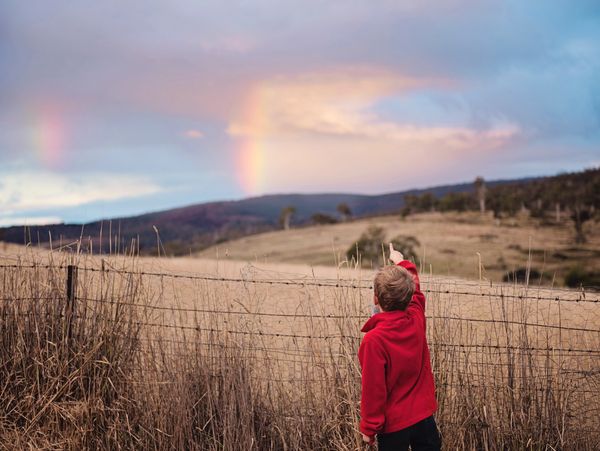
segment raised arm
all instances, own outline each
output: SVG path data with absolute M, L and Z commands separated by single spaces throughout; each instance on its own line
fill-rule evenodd
M 404 260 L 403 254 L 394 249 L 392 243 L 389 244 L 390 252 L 389 259 L 395 264 L 404 268 L 412 275 L 415 285 L 415 290 L 408 308 L 417 307 L 424 311 L 425 311 L 425 297 L 420 288 L 420 282 L 417 269 L 415 264 L 407 260 Z
M 425 306 L 426 302 L 424 294 L 420 291 L 420 283 L 418 274 L 417 269 L 415 264 L 407 260 L 403 260 L 396 265 L 404 267 L 412 276 L 415 284 L 415 290 L 409 305 L 408 308 L 410 308 L 413 306 L 417 307 L 425 311 Z

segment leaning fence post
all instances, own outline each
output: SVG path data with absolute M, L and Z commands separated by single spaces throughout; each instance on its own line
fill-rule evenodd
M 66 334 L 67 342 L 70 347 L 70 343 L 72 334 L 72 321 L 75 311 L 75 304 L 77 292 L 77 279 L 78 269 L 76 265 L 67 265 L 67 281 L 66 286 L 67 300 L 65 316 L 66 316 Z

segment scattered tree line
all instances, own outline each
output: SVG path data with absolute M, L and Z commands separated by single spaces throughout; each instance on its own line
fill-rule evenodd
M 518 212 L 527 212 L 533 217 L 549 222 L 560 222 L 566 218 L 572 220 L 575 230 L 575 241 L 583 244 L 586 240 L 583 228 L 584 223 L 593 219 L 600 219 L 600 169 L 589 169 L 582 172 L 561 174 L 561 175 L 519 182 L 509 183 L 487 187 L 482 177 L 476 177 L 472 192 L 451 192 L 439 198 L 428 192 L 418 195 L 405 195 L 405 204 L 401 212 L 402 216 L 420 212 L 439 211 L 443 212 L 450 211 L 479 211 L 483 213 L 491 210 L 495 218 L 515 216 Z
M 327 213 L 319 212 L 313 214 L 310 218 L 311 222 L 316 225 L 321 225 L 334 224 L 340 222 L 345 222 L 353 218 L 353 212 L 347 203 L 344 202 L 337 205 L 336 210 L 339 216 L 337 217 Z M 296 208 L 291 205 L 283 208 L 280 213 L 279 222 L 280 227 L 287 231 L 290 228 L 293 217 L 296 212 Z

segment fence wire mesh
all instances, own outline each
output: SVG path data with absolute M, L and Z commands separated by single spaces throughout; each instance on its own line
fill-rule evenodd
M 296 409 L 285 418 L 304 418 L 311 415 L 312 394 L 338 392 L 351 407 L 347 421 L 356 422 L 360 395 L 360 370 L 356 355 L 361 338 L 360 327 L 368 319 L 372 297 L 371 281 L 357 278 L 321 279 L 280 274 L 245 274 L 241 277 L 150 271 L 103 264 L 78 266 L 72 316 L 74 336 L 89 333 L 94 324 L 115 325 L 114 334 L 135 332 L 139 367 L 153 366 L 160 377 L 131 378 L 131 384 L 180 384 L 169 363 L 178 359 L 200 359 L 211 378 L 225 378 L 224 366 L 243 363 L 250 379 L 266 398 L 283 391 Z M 509 430 L 508 411 L 513 410 L 546 416 L 550 400 L 567 405 L 568 416 L 561 427 L 598 437 L 600 404 L 600 299 L 596 293 L 547 287 L 468 282 L 423 275 L 420 285 L 427 298 L 427 331 L 439 405 L 438 417 L 441 427 L 456 427 L 457 417 L 466 431 L 474 415 L 496 432 Z M 27 321 L 40 321 L 41 317 L 64 318 L 67 313 L 67 264 L 0 264 L 2 315 L 23 315 Z M 29 309 L 9 309 L 7 305 L 26 302 Z

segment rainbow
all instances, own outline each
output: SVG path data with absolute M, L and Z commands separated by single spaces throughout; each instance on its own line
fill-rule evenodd
M 64 162 L 66 138 L 65 125 L 61 115 L 54 108 L 41 108 L 35 116 L 32 126 L 32 142 L 36 153 L 39 160 L 44 167 L 51 169 L 59 168 Z
M 266 122 L 265 118 L 266 96 L 265 89 L 259 83 L 251 89 L 241 116 L 241 122 L 243 129 L 236 139 L 238 141 L 236 155 L 237 177 L 240 185 L 246 195 L 256 195 L 264 191 L 265 179 L 265 146 L 264 139 L 266 135 Z

